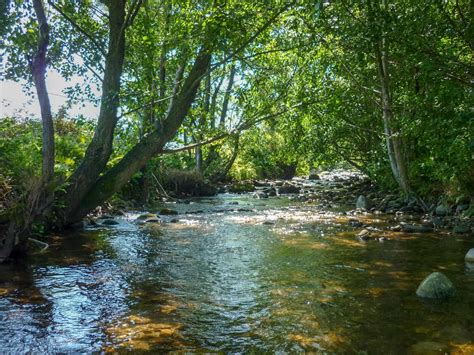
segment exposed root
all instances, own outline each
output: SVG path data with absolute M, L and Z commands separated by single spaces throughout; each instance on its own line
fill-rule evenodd
M 41 253 L 45 251 L 49 248 L 49 244 L 33 238 L 29 237 L 28 240 L 29 241 L 35 243 L 43 248 L 37 253 Z

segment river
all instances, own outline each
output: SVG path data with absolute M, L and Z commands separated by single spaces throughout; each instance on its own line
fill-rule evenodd
M 474 272 L 467 270 L 463 259 L 467 250 L 474 246 L 473 236 L 455 236 L 439 233 L 417 235 L 391 232 L 387 241 L 359 241 L 355 236 L 359 230 L 348 225 L 347 217 L 338 210 L 324 210 L 284 197 L 256 200 L 249 195 L 222 194 L 211 198 L 166 205 L 179 211 L 179 215 L 162 217 L 164 224 L 138 226 L 134 221 L 141 211 L 129 211 L 116 226 L 94 228 L 53 236 L 45 253 L 32 256 L 22 264 L 0 265 L 0 349 L 4 352 L 109 352 L 126 350 L 158 352 L 167 351 L 277 352 L 288 353 L 311 351 L 318 353 L 426 353 L 437 349 L 460 353 L 474 353 Z M 434 271 L 441 271 L 450 278 L 457 288 L 456 296 L 446 302 L 427 302 L 416 297 L 415 290 L 424 277 Z M 360 216 L 373 226 L 385 226 L 389 217 L 381 215 Z

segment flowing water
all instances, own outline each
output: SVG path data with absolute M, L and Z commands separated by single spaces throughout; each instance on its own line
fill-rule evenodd
M 474 274 L 464 264 L 464 255 L 474 244 L 473 236 L 456 237 L 445 234 L 419 235 L 392 233 L 386 242 L 361 242 L 355 236 L 359 230 L 348 226 L 347 217 L 337 212 L 328 212 L 284 198 L 253 199 L 249 196 L 221 195 L 214 198 L 170 206 L 180 211 L 177 222 L 171 217 L 162 217 L 167 222 L 160 226 L 138 226 L 134 221 L 138 213 L 130 213 L 121 218 L 119 225 L 54 236 L 46 253 L 30 257 L 25 264 L 0 265 L 0 348 L 2 352 L 53 352 L 162 351 L 295 352 L 312 351 L 318 353 L 426 353 L 440 349 L 457 353 L 474 353 Z M 427 302 L 416 297 L 415 290 L 422 279 L 433 271 L 441 271 L 451 279 L 457 288 L 456 296 L 447 302 Z M 386 222 L 381 216 L 367 216 L 367 223 L 383 226 Z

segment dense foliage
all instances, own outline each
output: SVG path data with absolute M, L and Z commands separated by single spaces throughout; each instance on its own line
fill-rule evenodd
M 171 1 L 122 1 L 117 5 L 104 1 L 65 1 L 44 3 L 49 28 L 47 46 L 48 70 L 55 70 L 67 79 L 79 76 L 86 78 L 83 85 L 74 84 L 66 91 L 71 103 L 91 100 L 102 106 L 99 118 L 68 117 L 66 108 L 54 113 L 55 139 L 55 186 L 73 199 L 66 201 L 64 224 L 80 217 L 131 182 L 126 191 L 149 189 L 170 169 L 196 170 L 199 176 L 211 180 L 290 177 L 320 167 L 345 166 L 360 170 L 386 186 L 399 186 L 404 193 L 425 196 L 440 194 L 472 196 L 474 192 L 474 94 L 474 6 L 472 1 L 419 2 L 411 0 L 389 1 L 227 1 L 223 3 L 208 1 Z M 38 26 L 33 5 L 27 1 L 8 1 L 0 17 L 2 69 L 1 80 L 27 80 L 26 89 L 33 89 L 32 60 L 46 32 Z M 28 177 L 41 175 L 41 122 L 36 118 L 4 117 L 0 123 L 0 178 L 26 194 Z M 102 87 L 102 98 L 94 96 L 94 87 Z M 141 191 L 142 197 L 148 201 L 149 195 Z

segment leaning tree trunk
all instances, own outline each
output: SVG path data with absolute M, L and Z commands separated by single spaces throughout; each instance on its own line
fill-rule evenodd
M 0 262 L 14 254 L 23 254 L 27 251 L 28 233 L 33 222 L 38 219 L 43 219 L 46 214 L 50 211 L 53 200 L 53 194 L 51 190 L 51 183 L 54 177 L 55 146 L 54 137 L 54 126 L 49 97 L 46 86 L 45 76 L 48 63 L 47 58 L 47 51 L 49 44 L 49 28 L 42 0 L 33 0 L 33 4 L 39 27 L 37 50 L 30 63 L 30 67 L 40 106 L 42 125 L 42 173 L 40 183 L 32 186 L 26 198 L 24 210 L 20 218 L 11 218 L 6 231 L 0 239 Z
M 156 129 L 145 137 L 121 159 L 118 163 L 102 176 L 97 181 L 87 194 L 73 214 L 69 214 L 67 223 L 71 223 L 79 220 L 94 208 L 104 202 L 116 192 L 153 157 L 160 153 L 163 149 L 166 143 L 175 136 L 188 112 L 194 100 L 201 81 L 208 68 L 209 62 L 211 57 L 206 48 L 203 48 L 198 55 L 190 72 L 183 85 L 181 92 L 173 99 L 173 103 L 170 107 L 164 120 L 157 125 Z
M 84 158 L 79 166 L 69 180 L 66 197 L 66 209 L 64 212 L 63 223 L 67 224 L 76 213 L 80 206 L 82 200 L 96 182 L 99 176 L 104 170 L 112 152 L 112 146 L 115 128 L 118 119 L 117 114 L 119 103 L 120 83 L 123 67 L 125 52 L 125 27 L 126 29 L 125 8 L 126 0 L 117 0 L 109 3 L 109 41 L 105 64 L 100 111 L 97 124 L 93 138 L 87 149 Z

